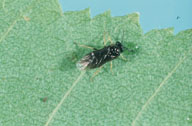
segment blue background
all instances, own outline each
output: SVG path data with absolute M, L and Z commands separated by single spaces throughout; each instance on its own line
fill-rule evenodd
M 60 0 L 60 1 L 63 11 L 74 11 L 81 10 L 86 8 L 90 8 L 91 12 L 91 16 L 93 17 L 98 14 L 105 12 L 107 10 L 111 10 L 111 15 L 114 16 L 122 16 L 131 13 L 135 12 L 139 12 L 140 14 L 140 23 L 142 28 L 144 32 L 145 33 L 153 29 L 159 29 L 171 27 L 174 27 L 174 32 L 177 33 L 180 31 L 192 28 L 192 0 Z

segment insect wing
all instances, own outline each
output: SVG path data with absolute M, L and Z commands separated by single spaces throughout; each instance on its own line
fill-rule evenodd
M 77 68 L 80 70 L 85 70 L 91 62 L 92 60 L 91 61 L 91 57 L 88 53 L 88 55 L 84 56 L 81 60 L 76 63 Z

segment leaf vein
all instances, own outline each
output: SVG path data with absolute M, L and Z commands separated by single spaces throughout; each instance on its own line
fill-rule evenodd
M 2 40 L 3 41 L 6 37 L 8 34 L 12 29 L 17 22 L 17 18 L 16 20 L 14 20 L 12 24 L 11 24 L 7 30 L 0 39 L 0 44 Z
M 147 101 L 142 107 L 142 108 L 138 113 L 135 119 L 133 120 L 132 125 L 132 126 L 136 126 L 135 125 L 137 121 L 143 113 L 144 111 L 148 106 L 154 98 L 158 93 L 159 92 L 161 88 L 166 82 L 173 74 L 184 61 L 186 59 L 187 55 L 186 52 L 183 58 L 180 58 L 180 59 L 176 65 L 175 66 L 169 74 L 168 72 L 168 74 L 160 84 L 159 86 L 155 91 L 150 97 Z
M 85 73 L 87 71 L 82 71 L 78 78 L 77 78 L 69 89 L 65 94 L 61 100 L 52 112 L 49 117 L 45 125 L 46 126 L 48 126 L 51 121 L 55 115 L 56 113 L 59 109 L 63 103 L 69 95 L 73 89 L 82 77 Z

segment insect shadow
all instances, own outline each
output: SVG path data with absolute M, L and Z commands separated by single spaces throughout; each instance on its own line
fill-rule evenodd
M 65 71 L 70 71 L 76 69 L 77 69 L 76 66 L 77 61 L 81 58 L 82 55 L 90 51 L 89 49 L 85 50 L 85 49 L 78 46 L 77 45 L 75 41 L 73 43 L 72 41 L 71 49 L 72 47 L 72 51 L 66 53 L 60 54 L 63 56 L 59 64 L 59 70 L 63 71 L 67 72 Z M 61 41 L 65 43 L 66 43 L 66 41 L 60 38 L 54 38 L 58 41 Z M 92 46 L 94 45 L 89 45 Z M 77 39 L 76 41 L 78 41 Z
M 70 52 L 66 54 L 65 55 L 62 59 L 60 64 L 59 67 L 60 65 L 59 69 L 62 71 L 68 71 L 74 69 L 76 69 L 76 65 L 75 64 L 78 60 L 78 52 L 76 51 L 72 51 L 74 52 Z
M 65 52 L 64 52 L 60 54 L 59 54 L 62 58 L 60 60 L 58 64 L 60 72 L 61 71 L 66 71 L 64 72 L 69 71 L 76 68 L 75 63 L 76 61 L 77 63 L 77 58 L 78 54 L 77 56 L 78 52 L 77 51 L 73 51 L 73 50 L 69 52 Z M 55 40 L 58 41 L 62 42 L 64 45 L 66 42 L 66 41 L 60 38 L 56 37 L 55 36 Z M 65 47 L 64 50 L 65 51 Z

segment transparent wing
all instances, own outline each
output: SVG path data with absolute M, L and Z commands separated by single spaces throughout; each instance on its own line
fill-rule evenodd
M 91 62 L 92 60 L 91 61 L 91 56 L 89 55 L 85 55 L 87 56 L 84 56 L 81 60 L 76 63 L 77 68 L 80 70 L 85 70 Z

